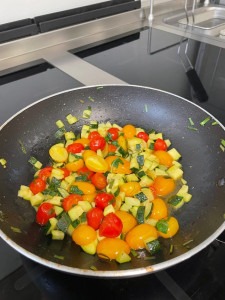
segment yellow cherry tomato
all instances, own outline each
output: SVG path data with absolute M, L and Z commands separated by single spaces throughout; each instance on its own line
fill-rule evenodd
M 120 147 L 123 147 L 121 148 L 125 151 L 127 151 L 127 141 L 125 137 L 121 135 L 121 136 L 118 137 L 117 141 Z
M 49 154 L 54 161 L 57 162 L 64 162 L 66 161 L 68 157 L 68 153 L 66 149 L 63 144 L 56 144 L 52 146 L 49 150 Z
M 137 221 L 134 216 L 129 213 L 125 211 L 118 210 L 118 211 L 115 212 L 115 213 L 121 220 L 123 224 L 123 226 L 122 233 L 126 234 L 129 231 L 134 227 L 137 225 Z
M 108 169 L 108 165 L 104 158 L 98 155 L 91 155 L 93 156 L 88 156 L 85 160 L 86 167 L 90 170 L 96 172 L 101 173 L 105 173 Z
M 125 125 L 122 129 L 123 133 L 124 133 L 124 137 L 127 138 L 131 138 L 135 136 L 136 134 L 136 129 L 133 125 L 129 124 Z
M 151 218 L 158 220 L 165 218 L 168 216 L 168 211 L 166 203 L 160 198 L 156 198 L 152 200 L 153 207 L 151 212 L 150 217 Z
M 76 181 L 78 182 L 74 182 L 73 181 L 72 186 L 76 186 L 77 188 L 83 192 L 83 194 L 87 195 L 94 194 L 96 191 L 95 186 L 92 184 L 88 182 Z
M 156 239 L 158 236 L 158 234 L 156 228 L 153 226 L 152 225 L 143 223 L 136 226 L 132 229 L 126 234 L 125 240 L 132 249 L 136 250 L 145 248 L 145 244 L 144 241 L 150 238 Z
M 97 236 L 97 232 L 90 226 L 85 224 L 80 224 L 73 230 L 72 234 L 72 238 L 73 240 L 77 245 L 84 246 L 89 244 L 95 240 L 96 240 Z
M 165 165 L 167 167 L 171 167 L 173 163 L 173 159 L 169 153 L 165 151 L 159 150 L 157 151 L 155 151 L 154 154 L 159 160 L 159 162 L 161 165 Z
M 176 218 L 174 217 L 170 217 L 168 221 L 167 220 L 168 224 L 168 229 L 167 233 L 163 233 L 159 231 L 158 232 L 159 236 L 163 237 L 164 238 L 170 238 L 172 237 L 178 232 L 179 228 L 179 224 Z
M 103 150 L 102 149 L 102 153 L 103 157 L 106 157 L 109 151 L 108 152 L 109 146 L 107 142 Z
M 97 154 L 95 151 L 91 150 L 84 150 L 82 154 L 84 161 L 90 156 L 98 155 Z
M 107 162 L 108 166 L 107 170 L 113 173 L 120 174 L 131 174 L 132 171 L 130 169 L 130 162 L 125 159 L 121 157 L 115 156 L 109 156 L 105 158 L 106 163 Z
M 141 188 L 140 183 L 138 182 L 129 182 L 122 184 L 120 187 L 120 191 L 126 193 L 124 194 L 128 197 L 131 197 L 135 195 L 140 192 Z
M 79 143 L 83 145 L 85 147 L 89 146 L 90 142 L 90 140 L 86 138 L 82 138 L 75 140 L 74 143 Z
M 82 195 L 83 200 L 86 201 L 90 202 L 91 203 L 92 201 L 93 203 L 95 198 L 97 194 L 98 193 L 94 193 L 90 194 L 86 194 Z
M 175 188 L 175 181 L 171 178 L 166 178 L 162 176 L 157 176 L 154 181 L 153 186 L 157 195 L 160 196 L 165 196 L 171 193 Z
M 125 241 L 118 238 L 105 238 L 101 240 L 100 240 L 97 246 L 97 253 L 99 257 L 106 258 L 111 259 L 109 260 L 115 259 L 120 252 L 124 252 L 128 254 L 130 253 L 130 248 L 128 244 Z
M 75 172 L 84 166 L 84 162 L 83 159 L 78 159 L 78 160 L 71 162 L 70 162 L 65 165 L 66 169 L 70 171 Z

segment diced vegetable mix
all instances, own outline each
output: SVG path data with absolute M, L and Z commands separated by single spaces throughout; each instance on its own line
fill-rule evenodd
M 88 254 L 97 255 L 104 259 L 115 260 L 119 263 L 130 262 L 133 253 L 144 248 L 151 257 L 161 249 L 161 239 L 173 237 L 179 230 L 178 220 L 171 214 L 185 203 L 190 201 L 192 197 L 188 190 L 188 186 L 183 177 L 182 165 L 179 161 L 181 154 L 171 146 L 170 140 L 164 138 L 162 133 L 150 132 L 127 123 L 123 128 L 118 124 L 91 122 L 83 126 L 79 137 L 71 131 L 66 131 L 63 121 L 59 120 L 55 123 L 58 128 L 56 138 L 64 138 L 64 142 L 54 144 L 49 150 L 51 164 L 43 167 L 41 162 L 31 156 L 29 161 L 37 170 L 32 181 L 29 186 L 21 185 L 18 196 L 29 201 L 36 211 L 36 222 L 45 228 L 46 235 L 51 235 L 53 240 L 62 240 L 67 235 Z M 69 114 L 66 120 L 71 124 L 77 123 L 78 119 Z M 88 118 L 91 114 L 91 108 L 84 111 L 83 117 Z

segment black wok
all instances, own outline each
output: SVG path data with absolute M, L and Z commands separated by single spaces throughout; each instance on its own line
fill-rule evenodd
M 213 126 L 214 117 L 198 106 L 178 96 L 158 90 L 143 87 L 126 85 L 122 86 L 109 85 L 99 88 L 95 86 L 76 89 L 67 91 L 48 97 L 37 102 L 21 111 L 3 125 L 0 131 L 1 148 L 0 157 L 7 159 L 7 168 L 0 168 L 1 189 L 0 194 L 0 236 L 11 246 L 25 256 L 39 263 L 58 270 L 80 275 L 106 277 L 127 277 L 143 275 L 170 267 L 187 259 L 201 250 L 209 244 L 221 234 L 225 227 L 224 217 L 225 209 L 225 187 L 220 185 L 224 176 L 225 154 L 220 147 L 221 140 L 225 137 L 224 127 L 220 124 Z M 69 237 L 62 241 L 53 241 L 44 235 L 41 228 L 35 223 L 35 212 L 28 202 L 17 197 L 17 192 L 21 184 L 29 184 L 33 177 L 33 168 L 28 162 L 29 156 L 34 156 L 45 164 L 49 161 L 48 152 L 49 147 L 55 142 L 54 134 L 56 130 L 55 120 L 64 119 L 67 114 L 71 113 L 77 116 L 81 116 L 84 109 L 91 105 L 92 109 L 92 119 L 100 121 L 108 120 L 122 125 L 130 123 L 146 129 L 153 128 L 164 133 L 166 138 L 170 138 L 174 146 L 182 155 L 182 162 L 185 176 L 193 196 L 192 200 L 175 213 L 180 223 L 180 232 L 171 240 L 163 240 L 163 250 L 152 260 L 133 258 L 132 262 L 120 265 L 115 262 L 101 262 L 97 257 L 88 255 L 73 243 Z M 86 121 L 81 119 L 77 124 L 71 126 L 72 129 L 78 132 Z M 190 117 L 194 121 L 197 130 L 188 129 Z M 202 127 L 199 123 L 208 116 L 212 119 Z M 170 244 L 175 245 L 172 255 L 169 250 Z M 21 233 L 14 232 L 13 227 L 20 228 Z M 90 266 L 95 266 L 97 271 L 90 270 Z M 182 245 L 191 240 L 188 247 Z M 60 256 L 64 256 L 64 260 L 59 260 Z

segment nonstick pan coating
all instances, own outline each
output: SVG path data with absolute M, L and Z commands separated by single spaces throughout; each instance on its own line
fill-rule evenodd
M 212 242 L 225 228 L 224 218 L 225 208 L 225 187 L 217 184 L 224 176 L 225 154 L 220 147 L 221 139 L 225 139 L 225 132 L 222 124 L 212 125 L 215 118 L 207 112 L 189 101 L 175 95 L 158 90 L 145 87 L 126 85 L 106 85 L 101 87 L 96 86 L 80 88 L 62 92 L 43 99 L 24 109 L 9 120 L 1 127 L 0 134 L 1 145 L 0 157 L 7 159 L 7 168 L 0 168 L 1 189 L 0 194 L 0 236 L 11 246 L 25 256 L 39 263 L 54 269 L 80 275 L 104 277 L 128 277 L 142 275 L 164 269 L 179 263 L 195 254 Z M 153 260 L 146 260 L 138 258 L 133 258 L 131 263 L 119 264 L 115 262 L 104 262 L 95 257 L 85 253 L 71 241 L 69 237 L 62 241 L 54 241 L 44 235 L 41 228 L 35 223 L 35 213 L 29 202 L 17 197 L 17 193 L 21 184 L 29 184 L 33 177 L 34 172 L 28 160 L 32 155 L 45 164 L 49 161 L 48 152 L 49 147 L 56 142 L 54 135 L 57 129 L 55 123 L 58 119 L 65 120 L 66 115 L 70 113 L 79 117 L 89 105 L 92 109 L 92 120 L 116 122 L 122 126 L 128 123 L 147 129 L 151 128 L 164 133 L 165 138 L 169 138 L 174 146 L 182 155 L 182 163 L 186 179 L 193 197 L 191 201 L 175 213 L 180 223 L 180 232 L 171 240 L 164 240 L 162 250 Z M 83 124 L 90 120 L 81 119 L 78 123 L 66 127 L 78 133 Z M 196 130 L 189 129 L 189 117 L 194 121 Z M 201 127 L 200 122 L 210 115 L 211 120 Z M 182 245 L 189 240 L 194 240 L 189 244 L 190 249 Z M 170 244 L 174 244 L 174 250 L 171 255 L 169 251 Z M 21 233 L 14 232 L 13 227 L 20 228 Z M 97 271 L 91 270 L 91 266 L 95 266 Z M 61 261 L 59 257 L 65 257 Z

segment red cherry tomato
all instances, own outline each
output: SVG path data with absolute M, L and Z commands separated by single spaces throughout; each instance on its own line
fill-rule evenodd
M 149 137 L 149 135 L 145 132 L 139 132 L 137 135 L 137 137 L 143 139 L 146 143 L 148 141 Z
M 114 198 L 115 197 L 111 194 L 102 192 L 102 193 L 97 194 L 96 198 L 95 196 L 95 201 L 96 207 L 100 208 L 100 209 L 104 210 L 105 207 L 111 203 L 109 202 L 113 202 Z
M 117 147 L 115 145 L 111 144 L 109 144 L 108 147 L 108 153 L 114 153 L 117 149 Z
M 69 211 L 72 207 L 78 204 L 78 201 L 82 201 L 83 199 L 81 195 L 77 194 L 70 194 L 70 195 L 63 199 L 62 204 L 62 206 L 65 211 Z
M 89 144 L 91 150 L 95 151 L 99 150 L 97 149 L 103 150 L 106 144 L 106 143 L 105 139 L 101 136 L 97 137 L 96 137 L 92 139 L 91 138 L 90 144 L 90 146 Z
M 105 175 L 101 173 L 96 173 L 91 177 L 91 181 L 93 185 L 94 184 L 96 188 L 100 190 L 104 189 L 107 185 L 107 180 Z
M 55 217 L 56 213 L 55 215 L 54 207 L 51 203 L 43 202 L 38 208 L 36 216 L 36 222 L 40 225 L 42 226 L 46 224 L 50 218 Z
M 117 140 L 119 136 L 119 129 L 117 128 L 112 127 L 106 131 L 110 134 L 110 139 L 113 140 Z
M 50 177 L 53 167 L 49 166 L 50 167 L 46 167 L 40 170 L 38 174 L 38 177 L 45 181 L 46 181 L 48 177 Z
M 62 171 L 63 169 L 64 174 L 64 178 L 70 175 L 71 172 L 67 169 L 65 168 L 61 168 Z
M 85 175 L 87 178 L 87 180 L 91 180 L 91 178 L 95 173 L 87 168 L 85 165 L 84 167 L 80 168 L 77 172 L 78 175 L 80 176 Z
M 45 190 L 46 186 L 46 184 L 45 180 L 44 180 L 40 178 L 37 178 L 35 179 L 31 182 L 29 188 L 30 186 L 30 189 L 34 195 Z
M 122 222 L 119 217 L 117 217 L 115 213 L 108 213 L 103 219 L 100 225 L 99 230 L 99 235 L 102 236 L 112 238 L 114 238 L 120 235 L 122 231 L 123 226 Z
M 167 150 L 167 146 L 164 140 L 160 138 L 159 138 L 155 141 L 154 145 L 154 149 L 155 151 L 160 150 L 165 151 Z
M 98 131 L 93 131 L 89 133 L 88 138 L 90 140 L 94 139 L 92 138 L 100 137 L 101 136 Z
M 74 153 L 72 154 L 80 153 L 83 149 L 84 151 L 84 145 L 80 143 L 73 143 L 69 145 L 66 147 L 66 148 L 69 153 Z
M 88 225 L 95 229 L 96 230 L 98 229 L 102 221 L 103 217 L 104 217 L 103 212 L 100 208 L 96 207 L 93 208 L 87 212 L 86 216 Z

